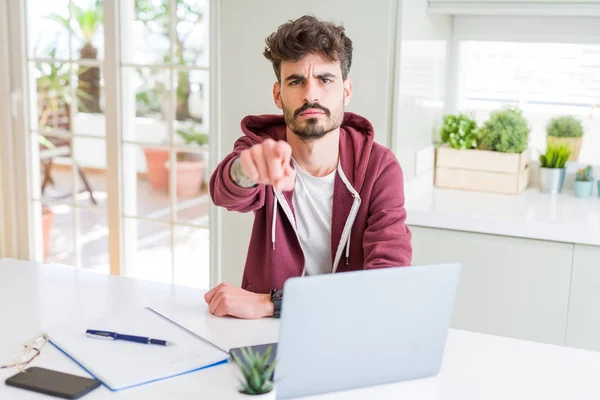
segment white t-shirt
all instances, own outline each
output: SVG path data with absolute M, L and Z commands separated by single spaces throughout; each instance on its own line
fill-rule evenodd
M 292 158 L 296 171 L 296 179 L 292 201 L 294 208 L 298 234 L 305 259 L 305 269 L 306 275 L 314 275 L 332 273 L 331 237 L 332 207 L 335 178 L 337 170 L 324 177 L 315 177 L 300 168 L 298 164 Z

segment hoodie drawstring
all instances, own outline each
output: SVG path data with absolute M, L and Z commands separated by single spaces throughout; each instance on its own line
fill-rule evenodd
M 346 265 L 349 265 L 349 259 L 350 247 L 351 233 L 351 229 L 348 234 L 348 236 L 346 246 Z
M 272 230 L 271 234 L 273 250 L 275 250 L 275 246 L 276 226 L 277 206 L 278 203 L 277 196 L 274 196 L 273 210 L 272 223 Z

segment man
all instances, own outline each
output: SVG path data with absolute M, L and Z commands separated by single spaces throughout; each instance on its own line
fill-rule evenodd
M 272 62 L 277 80 L 273 87 L 273 96 L 276 106 L 283 110 L 283 115 L 246 116 L 240 124 L 244 135 L 235 143 L 233 152 L 223 159 L 211 177 L 210 192 L 215 204 L 237 212 L 254 212 L 255 218 L 241 288 L 225 283 L 219 285 L 206 293 L 205 298 L 211 313 L 218 316 L 228 315 L 240 318 L 258 318 L 278 315 L 285 280 L 292 277 L 386 267 L 409 266 L 412 258 L 411 233 L 405 224 L 406 212 L 404 207 L 403 176 L 397 160 L 390 150 L 374 142 L 374 133 L 371 123 L 361 116 L 344 111 L 352 96 L 352 82 L 348 76 L 352 58 L 352 41 L 345 35 L 344 28 L 308 15 L 282 25 L 267 38 L 264 56 Z

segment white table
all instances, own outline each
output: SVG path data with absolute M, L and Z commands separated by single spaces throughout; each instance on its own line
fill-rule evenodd
M 223 348 L 276 341 L 278 336 L 278 321 L 274 319 L 251 321 L 217 318 L 210 315 L 198 289 L 160 284 L 104 275 L 68 267 L 46 265 L 5 259 L 0 261 L 0 359 L 3 363 L 28 339 L 44 329 L 48 324 L 77 319 L 93 319 L 113 312 L 147 306 L 153 306 L 167 311 L 171 317 Z M 442 370 L 437 377 L 313 397 L 311 399 L 454 399 L 458 400 L 555 399 L 600 399 L 600 353 L 454 330 L 450 330 Z M 253 399 L 238 393 L 237 371 L 233 365 L 227 364 L 112 394 L 102 386 L 86 396 L 85 400 L 112 399 Z M 47 346 L 32 364 L 83 376 L 87 374 L 52 346 Z M 2 383 L 16 370 L 0 370 L 0 399 L 40 399 L 49 397 L 7 386 Z M 274 399 L 273 393 L 265 398 Z

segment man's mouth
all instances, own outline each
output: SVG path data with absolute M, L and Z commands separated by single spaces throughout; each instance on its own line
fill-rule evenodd
M 322 115 L 326 113 L 322 110 L 318 109 L 308 109 L 308 110 L 301 112 L 299 115 L 307 117 Z

